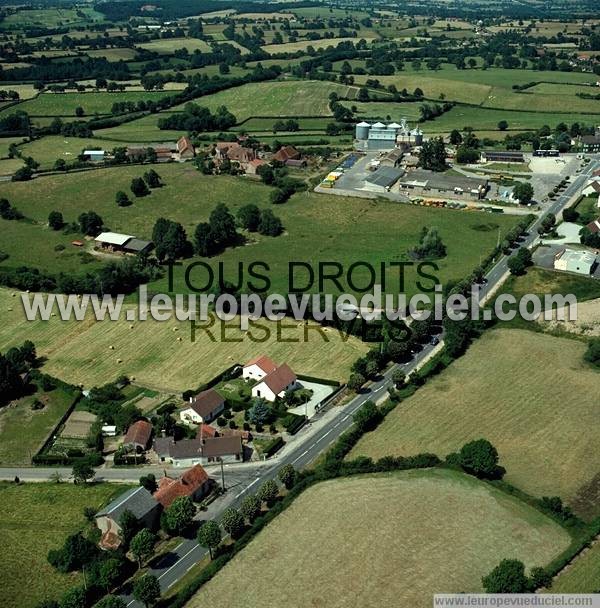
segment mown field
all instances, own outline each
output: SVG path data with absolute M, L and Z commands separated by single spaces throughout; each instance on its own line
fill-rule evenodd
M 443 456 L 458 449 L 468 441 L 484 437 L 495 445 L 500 455 L 500 464 L 507 469 L 506 480 L 532 495 L 558 495 L 575 506 L 581 503 L 586 515 L 594 515 L 583 504 L 587 488 L 600 470 L 600 453 L 596 449 L 595 422 L 600 412 L 597 390 L 600 374 L 584 364 L 585 343 L 522 330 L 503 329 L 488 332 L 469 349 L 468 353 L 431 381 L 412 398 L 393 411 L 376 431 L 365 436 L 353 450 L 350 457 L 365 455 L 375 458 L 390 454 L 409 454 L 427 451 Z
M 61 546 L 67 536 L 84 527 L 83 509 L 89 506 L 97 509 L 125 490 L 126 486 L 103 484 L 83 486 L 64 483 L 26 484 L 0 483 L 0 539 L 3 549 L 3 566 L 0 572 L 0 604 L 5 608 L 33 608 L 46 598 L 57 599 L 70 588 L 84 583 L 81 574 L 59 574 L 47 561 L 48 550 Z
M 13 113 L 18 109 L 26 112 L 32 116 L 74 116 L 77 107 L 82 107 L 87 115 L 100 114 L 109 114 L 114 103 L 121 102 L 156 101 L 172 93 L 168 91 L 126 91 L 117 93 L 99 92 L 77 93 L 44 93 L 33 99 L 26 101 L 3 112 L 2 114 Z
M 211 51 L 211 47 L 206 41 L 193 38 L 165 38 L 144 43 L 137 45 L 142 49 L 162 54 L 170 54 L 179 49 L 185 48 L 191 53 L 197 50 L 203 53 L 207 53 Z
M 240 120 L 253 116 L 330 116 L 331 112 L 328 106 L 330 93 L 335 92 L 341 97 L 355 97 L 358 88 L 338 84 L 313 81 L 285 81 L 281 82 L 250 83 L 241 87 L 237 87 L 203 97 L 195 101 L 198 105 L 214 110 L 223 105 Z M 175 106 L 172 111 L 182 110 L 184 106 Z
M 263 261 L 270 265 L 271 291 L 288 293 L 288 262 L 313 262 L 317 260 L 341 262 L 347 269 L 353 262 L 366 261 L 378 268 L 382 262 L 408 260 L 407 251 L 417 243 L 422 226 L 437 226 L 448 251 L 448 256 L 438 261 L 439 270 L 436 274 L 442 282 L 461 278 L 477 266 L 481 255 L 492 249 L 498 238 L 498 227 L 503 234 L 514 224 L 514 217 L 416 207 L 389 202 L 318 194 L 308 192 L 295 195 L 285 204 L 273 209 L 284 223 L 285 234 L 275 238 L 251 234 L 250 245 L 231 249 L 212 259 L 211 264 L 223 261 L 229 274 L 236 269 L 239 262 Z M 220 176 L 203 176 L 190 165 L 171 164 L 157 167 L 166 185 L 128 207 L 119 208 L 113 200 L 118 190 L 128 191 L 132 178 L 143 174 L 143 167 L 123 167 L 71 175 L 57 175 L 22 183 L 6 183 L 3 194 L 28 217 L 42 224 L 46 223 L 49 212 L 55 209 L 61 210 L 67 222 L 75 221 L 83 211 L 95 210 L 111 230 L 150 239 L 155 219 L 165 217 L 181 222 L 191 237 L 198 222 L 205 221 L 217 202 L 225 202 L 234 214 L 242 205 L 251 203 L 272 208 L 268 200 L 270 188 L 250 180 Z M 29 239 L 14 239 L 5 249 L 17 259 L 32 262 Z M 43 237 L 40 246 L 51 239 L 64 243 L 65 236 L 34 225 L 26 229 Z M 398 293 L 398 269 L 387 269 L 388 293 Z M 407 268 L 405 290 L 412 295 L 417 291 L 415 268 Z M 48 259 L 37 262 L 48 267 L 60 259 L 49 246 Z M 366 270 L 355 272 L 356 282 L 364 281 L 368 275 Z M 176 272 L 176 289 L 185 290 L 180 274 Z M 161 280 L 153 289 L 164 289 L 166 284 Z M 20 224 L 11 228 L 18 232 L 24 229 Z M 14 265 L 9 258 L 4 264 Z
M 22 398 L 9 407 L 0 408 L 0 466 L 27 466 L 31 464 L 31 457 L 37 452 L 74 400 L 74 395 L 63 389 L 59 388 L 47 393 L 39 393 Z M 31 405 L 36 399 L 44 403 L 44 409 L 32 410 Z
M 321 483 L 308 489 L 267 527 L 214 578 L 201 589 L 187 606 L 194 608 L 209 605 L 219 608 L 254 608 L 283 605 L 301 608 L 321 606 L 324 597 L 331 608 L 397 606 L 430 607 L 433 593 L 481 592 L 481 580 L 503 557 L 521 559 L 528 568 L 546 564 L 569 545 L 569 535 L 554 522 L 516 499 L 476 480 L 452 471 L 430 470 L 340 479 Z
M 123 374 L 150 388 L 179 391 L 199 386 L 235 363 L 242 363 L 260 354 L 268 354 L 274 361 L 286 362 L 298 373 L 340 380 L 347 379 L 352 362 L 367 351 L 368 346 L 355 339 L 348 339 L 334 331 L 318 330 L 314 324 L 308 330 L 295 321 L 287 320 L 278 325 L 274 322 L 261 322 L 246 333 L 235 327 L 235 321 L 229 326 L 218 323 L 197 330 L 195 342 L 191 340 L 190 323 L 176 320 L 165 322 L 148 321 L 126 322 L 124 314 L 119 322 L 95 321 L 89 313 L 85 320 L 64 322 L 55 316 L 48 321 L 27 321 L 22 308 L 20 296 L 12 297 L 13 291 L 2 289 L 0 293 L 0 306 L 3 322 L 0 332 L 0 352 L 27 339 L 34 341 L 40 355 L 47 357 L 43 371 L 74 384 L 82 384 L 87 387 L 104 384 Z
M 587 549 L 575 559 L 575 561 L 559 574 L 548 591 L 550 593 L 597 593 L 599 588 L 600 576 L 600 543 L 596 542 L 591 548 Z

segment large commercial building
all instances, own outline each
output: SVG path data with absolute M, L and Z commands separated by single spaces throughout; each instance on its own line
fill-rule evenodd
M 565 248 L 556 255 L 554 262 L 554 268 L 558 270 L 570 272 L 588 276 L 591 275 L 596 265 L 596 255 L 590 251 L 569 249 Z
M 381 193 L 388 192 L 393 185 L 401 178 L 404 173 L 402 169 L 386 166 L 382 166 L 366 179 L 364 188 L 369 191 Z

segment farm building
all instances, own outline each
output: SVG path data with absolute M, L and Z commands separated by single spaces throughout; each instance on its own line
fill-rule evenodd
M 498 162 L 517 163 L 521 163 L 525 162 L 525 160 L 523 152 L 517 151 L 510 151 L 483 151 L 482 154 L 483 160 L 487 162 Z
M 274 402 L 278 397 L 283 398 L 286 392 L 296 389 L 298 387 L 296 375 L 287 364 L 284 364 L 268 374 L 257 384 L 251 390 L 252 397 L 259 398 L 263 398 L 270 402 Z
M 243 460 L 243 448 L 241 435 L 233 435 L 225 437 L 213 437 L 177 440 L 172 437 L 156 438 L 153 448 L 161 462 L 169 462 L 178 467 L 191 467 L 198 464 L 205 465 L 209 463 L 222 461 L 226 463 L 239 461 Z
M 180 412 L 180 418 L 183 422 L 199 424 L 204 423 L 208 423 L 215 419 L 223 410 L 225 406 L 225 401 L 223 397 L 213 389 L 208 389 L 191 398 L 189 406 Z
M 600 152 L 600 126 L 596 127 L 594 135 L 581 136 L 580 140 L 581 146 L 581 151 L 589 153 Z
M 194 158 L 195 154 L 195 149 L 189 137 L 183 136 L 178 140 L 177 145 L 177 152 L 181 160 Z
M 364 188 L 372 192 L 377 192 L 381 193 L 388 192 L 393 185 L 404 175 L 404 170 L 387 166 L 381 166 L 371 175 L 366 178 Z
M 188 497 L 195 501 L 197 501 L 204 497 L 210 490 L 211 482 L 209 475 L 201 465 L 197 464 L 185 472 L 179 477 L 175 479 L 166 475 L 159 480 L 158 485 L 158 489 L 154 492 L 153 496 L 165 509 L 169 507 L 175 499 L 182 497 Z
M 161 509 L 160 503 L 143 487 L 138 487 L 126 491 L 104 508 L 99 511 L 95 518 L 97 526 L 101 532 L 100 547 L 104 549 L 117 549 L 121 543 L 121 528 L 119 522 L 121 517 L 125 511 L 130 511 L 141 525 L 151 529 L 156 526 Z
M 399 166 L 404 155 L 404 151 L 401 147 L 397 147 L 392 150 L 383 156 L 380 160 L 380 164 L 389 167 L 397 167 Z
M 134 236 L 111 232 L 103 232 L 97 236 L 94 240 L 97 246 L 102 249 L 112 252 L 116 252 L 132 254 L 148 253 L 153 247 L 152 241 L 146 241 L 138 239 Z
M 103 162 L 105 158 L 105 154 L 106 154 L 104 150 L 84 150 L 82 154 L 85 160 L 92 162 Z
M 262 380 L 267 375 L 277 369 L 277 365 L 268 357 L 264 355 L 261 355 L 249 361 L 243 366 L 242 373 L 242 378 L 248 380 Z
M 436 191 L 442 194 L 448 194 L 476 199 L 484 198 L 489 188 L 489 183 L 487 179 L 448 175 L 427 170 L 421 169 L 415 169 L 400 180 L 400 189 L 414 190 L 426 192 Z
M 123 441 L 123 445 L 126 449 L 138 451 L 145 451 L 149 448 L 153 428 L 151 423 L 145 420 L 138 420 L 129 427 Z
M 600 218 L 599 218 L 595 220 L 594 220 L 585 226 L 591 231 L 589 232 L 591 232 L 595 234 L 600 232 Z
M 249 175 L 256 175 L 258 171 L 259 167 L 260 167 L 268 163 L 260 159 L 255 159 L 248 162 L 245 168 L 245 173 Z
M 591 275 L 596 265 L 596 255 L 590 251 L 565 248 L 556 255 L 554 262 L 554 268 L 558 270 L 575 273 L 588 276 Z
M 281 147 L 273 156 L 273 159 L 289 166 L 302 166 L 306 164 L 301 158 L 301 154 L 297 149 L 290 145 Z

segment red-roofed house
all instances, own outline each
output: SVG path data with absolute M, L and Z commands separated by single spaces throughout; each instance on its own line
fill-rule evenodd
M 252 396 L 256 398 L 263 398 L 268 401 L 273 402 L 278 398 L 283 398 L 286 392 L 297 388 L 297 377 L 287 364 L 283 364 L 282 366 L 269 373 L 257 384 L 251 390 Z
M 243 366 L 242 373 L 242 379 L 261 380 L 267 375 L 277 369 L 277 365 L 268 357 L 264 355 L 260 355 L 249 361 Z
M 175 499 L 182 497 L 190 497 L 193 501 L 198 501 L 208 493 L 210 489 L 210 480 L 209 476 L 203 467 L 199 463 L 183 473 L 178 479 L 174 479 L 167 476 L 163 477 L 158 483 L 158 489 L 153 495 L 156 500 L 165 508 L 169 507 Z
M 129 427 L 125 436 L 123 444 L 126 449 L 141 451 L 147 450 L 150 443 L 153 428 L 150 422 L 143 420 L 138 420 Z
M 290 160 L 300 160 L 301 156 L 300 152 L 292 146 L 283 146 L 273 155 L 273 159 L 277 161 L 281 162 L 285 164 Z
M 189 159 L 194 158 L 195 154 L 195 149 L 189 137 L 183 136 L 178 140 L 177 145 L 177 149 L 180 159 Z
M 219 415 L 224 409 L 225 405 L 225 401 L 223 397 L 213 389 L 208 389 L 191 398 L 189 406 L 180 412 L 180 419 L 187 423 L 191 422 L 196 424 L 209 423 Z
M 246 164 L 245 170 L 246 174 L 251 175 L 256 175 L 257 173 L 258 168 L 266 164 L 266 162 L 262 160 L 258 159 L 254 159 L 250 161 Z
M 217 142 L 215 149 L 215 157 L 217 161 L 221 161 L 227 159 L 238 162 L 244 165 L 256 158 L 256 152 L 251 148 L 241 146 L 238 142 Z
M 595 178 L 588 182 L 582 190 L 582 194 L 585 196 L 595 195 L 600 194 L 600 178 Z
M 198 427 L 196 438 L 210 438 L 219 436 L 221 434 L 215 428 L 207 424 L 203 423 Z
M 600 218 L 596 219 L 591 222 L 586 226 L 591 232 L 595 234 L 600 232 Z

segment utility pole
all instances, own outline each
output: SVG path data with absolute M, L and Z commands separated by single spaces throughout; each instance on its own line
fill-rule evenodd
M 219 458 L 220 465 L 221 469 L 221 473 L 222 487 L 223 492 L 225 492 L 226 488 L 225 487 L 224 468 L 223 462 L 222 458 Z

